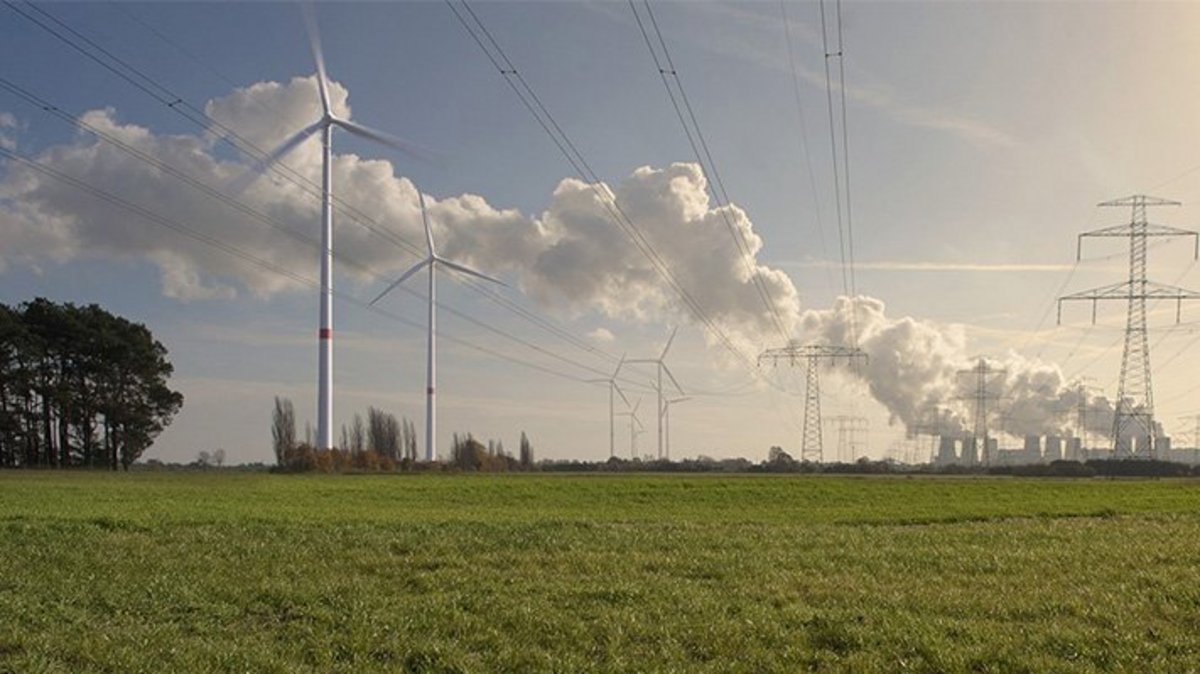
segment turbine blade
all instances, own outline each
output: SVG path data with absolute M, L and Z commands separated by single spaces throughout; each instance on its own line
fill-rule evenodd
M 450 261 L 440 257 L 434 256 L 434 258 L 437 262 L 462 273 L 477 277 L 484 280 L 490 281 L 505 287 L 508 287 L 506 283 L 495 278 L 459 264 Z
M 318 83 L 322 108 L 325 115 L 331 115 L 332 111 L 327 82 L 327 77 L 316 17 L 315 8 L 311 2 L 306 2 L 301 5 L 304 21 L 310 44 L 310 48 L 317 68 Z
M 359 136 L 382 144 L 402 152 L 412 157 L 427 163 L 439 164 L 441 163 L 434 153 L 417 145 L 387 133 L 374 129 L 352 121 L 334 118 L 333 122 L 349 132 Z
M 684 391 L 665 363 L 660 362 L 659 365 L 668 376 L 670 380 L 674 385 L 680 394 L 684 394 Z
M 368 305 L 373 305 L 417 272 L 427 265 L 432 264 L 434 258 L 430 257 L 419 262 L 409 269 L 374 298 Z
M 230 186 L 230 191 L 236 194 L 244 192 L 246 188 L 285 156 L 322 128 L 324 122 L 317 122 L 302 129 L 287 139 L 268 155 L 255 162 L 253 166 L 235 180 Z
M 616 368 L 613 373 L 612 377 L 615 380 L 624 364 L 626 359 L 627 354 L 623 353 Z
M 678 327 L 676 326 L 673 330 L 666 344 L 663 349 L 661 354 L 659 360 L 665 359 L 667 353 L 671 346 L 676 334 Z
M 431 257 L 436 257 L 436 252 L 425 202 L 422 192 L 418 189 L 418 196 L 427 243 L 428 251 Z
M 614 389 L 625 403 L 628 408 L 630 404 L 628 399 L 620 387 L 616 383 L 615 379 L 613 380 L 609 380 Z

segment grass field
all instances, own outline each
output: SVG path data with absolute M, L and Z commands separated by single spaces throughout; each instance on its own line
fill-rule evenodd
M 757 476 L 284 476 L 237 474 L 79 474 L 0 472 L 0 672 L 393 672 L 503 672 L 1028 671 L 1200 671 L 1200 482 Z

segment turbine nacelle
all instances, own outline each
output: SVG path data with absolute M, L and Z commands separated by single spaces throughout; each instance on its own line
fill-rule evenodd
M 231 187 L 236 194 L 244 191 L 252 182 L 313 135 L 331 128 L 337 127 L 363 138 L 379 143 L 422 161 L 436 163 L 436 158 L 427 150 L 395 136 L 337 116 L 333 112 L 328 81 L 314 9 L 310 2 L 301 6 L 315 64 L 321 110 L 321 117 L 315 122 L 288 137 L 273 150 L 257 160 L 247 172 L 234 181 Z
M 429 265 L 431 273 L 435 272 L 434 267 L 439 264 L 458 272 L 507 287 L 503 281 L 445 258 L 437 254 L 423 194 L 418 189 L 418 197 L 426 238 L 428 256 L 412 266 L 373 299 L 369 304 L 373 305 L 409 278 Z

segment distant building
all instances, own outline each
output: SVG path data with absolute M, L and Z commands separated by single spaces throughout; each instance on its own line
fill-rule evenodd
M 977 465 L 979 461 L 976 438 L 973 436 L 964 436 L 962 442 L 961 463 L 964 465 Z
M 1040 437 L 1035 434 L 1025 435 L 1024 444 L 1024 455 L 1019 463 L 1026 464 L 1040 463 L 1042 457 L 1040 443 Z
M 1086 460 L 1085 451 L 1082 446 L 1082 438 L 1076 437 L 1069 437 L 1067 443 L 1066 459 L 1076 461 L 1082 461 Z
M 1043 458 L 1046 463 L 1059 460 L 1063 459 L 1062 440 L 1061 436 L 1052 435 L 1046 435 Z
M 938 451 L 936 461 L 937 465 L 949 465 L 957 463 L 958 459 L 956 451 L 956 440 L 954 436 L 948 435 L 942 435 L 939 439 Z
M 1156 457 L 1164 458 L 1170 455 L 1172 447 L 1171 438 L 1166 436 L 1162 436 L 1157 439 L 1156 447 L 1157 453 Z

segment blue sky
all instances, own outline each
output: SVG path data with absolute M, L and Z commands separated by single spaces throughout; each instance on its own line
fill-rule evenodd
M 1200 190 L 1195 125 L 1200 106 L 1189 67 L 1200 52 L 1199 9 L 1186 3 L 846 3 L 843 9 L 857 289 L 887 305 L 871 319 L 882 369 L 890 354 L 909 354 L 917 380 L 880 370 L 864 381 L 831 373 L 826 378 L 825 413 L 868 416 L 872 456 L 911 454 L 896 417 L 902 401 L 877 398 L 919 393 L 957 406 L 946 374 L 981 353 L 1061 383 L 1086 375 L 1114 396 L 1124 307 L 1107 306 L 1093 329 L 1085 307 L 1069 307 L 1064 327 L 1044 318 L 1054 295 L 1122 280 L 1125 268 L 1119 244 L 1100 244 L 1073 268 L 1076 233 L 1127 219 L 1127 213 L 1094 208 L 1097 202 L 1143 191 L 1185 202 L 1151 215 L 1160 223 L 1189 227 Z M 442 162 L 427 164 L 342 134 L 334 147 L 346 161 L 345 197 L 407 239 L 418 241 L 409 198 L 413 183 L 439 203 L 447 249 L 511 283 L 505 297 L 609 355 L 649 356 L 680 325 L 669 363 L 694 399 L 671 410 L 673 453 L 762 456 L 771 444 L 798 451 L 801 373 L 768 371 L 781 394 L 732 360 L 623 246 L 621 234 L 561 183 L 575 174 L 444 3 L 318 3 L 317 11 L 329 72 L 358 120 L 435 150 Z M 30 191 L 27 171 L 0 166 L 0 301 L 13 304 L 38 296 L 99 304 L 148 324 L 170 349 L 186 408 L 150 453 L 178 461 L 222 446 L 233 460 L 267 460 L 270 397 L 290 395 L 302 417 L 313 417 L 315 294 L 199 244 L 97 206 L 61 187 Z M 841 289 L 818 4 L 787 4 L 805 136 L 801 133 L 779 2 L 661 3 L 653 9 L 744 230 L 762 239 L 755 259 L 802 339 L 837 322 L 828 312 Z M 751 354 L 779 343 L 737 273 L 743 262 L 691 174 L 671 165 L 695 160 L 627 3 L 482 3 L 471 5 L 601 178 L 632 206 L 699 298 Z M 279 83 L 269 102 L 262 90 L 225 109 L 265 142 L 279 139 L 311 118 L 302 96 L 314 69 L 298 6 L 282 3 L 53 3 L 43 9 L 199 108 L 257 83 Z M 205 181 L 234 175 L 249 162 L 170 110 L 6 7 L 0 9 L 0 75 L 75 115 L 82 115 Z M 607 392 L 446 342 L 442 342 L 441 436 L 467 431 L 511 445 L 525 429 L 547 457 L 600 459 L 608 452 Z M 316 253 L 159 176 L 7 92 L 0 92 L 0 140 L 25 155 L 41 159 L 310 277 L 316 275 Z M 336 422 L 371 404 L 422 420 L 422 301 L 400 294 L 386 309 L 419 325 L 403 325 L 344 303 L 337 306 Z M 596 377 L 561 358 L 606 371 L 611 361 L 562 340 L 452 281 L 441 282 L 446 304 L 541 349 L 535 350 L 443 312 L 442 332 L 576 378 Z M 1159 420 L 1180 431 L 1196 397 L 1188 377 L 1196 310 L 1184 308 L 1184 326 L 1172 328 L 1173 310 L 1154 315 L 1152 338 Z M 340 218 L 338 248 L 377 276 L 339 266 L 338 288 L 365 300 L 416 258 Z M 301 234 L 318 234 L 309 201 L 266 179 L 243 196 Z M 1186 242 L 1152 249 L 1153 278 L 1199 288 Z M 577 257 L 546 253 L 558 236 L 588 248 Z M 641 452 L 654 450 L 652 411 L 638 443 Z M 308 147 L 291 160 L 302 172 L 315 168 Z M 628 453 L 628 430 L 620 421 L 617 448 Z M 675 212 L 650 197 L 667 189 Z

